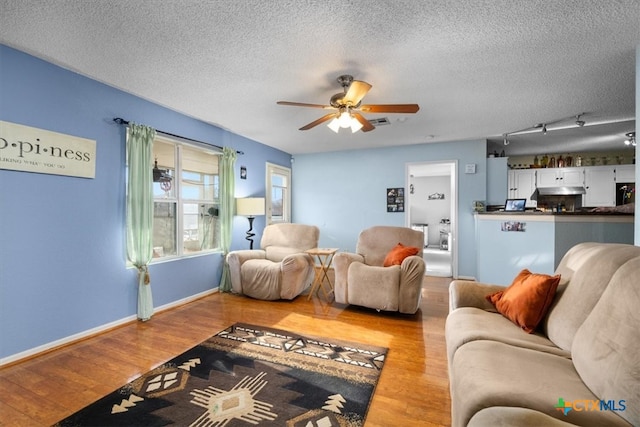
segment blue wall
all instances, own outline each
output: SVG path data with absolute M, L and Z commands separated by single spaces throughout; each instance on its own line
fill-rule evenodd
M 293 218 L 295 222 L 314 224 L 320 227 L 320 245 L 326 247 L 337 247 L 344 251 L 354 251 L 359 231 L 374 225 L 385 225 L 406 226 L 405 213 L 388 213 L 386 207 L 386 188 L 406 187 L 406 167 L 408 163 L 458 160 L 458 225 L 459 275 L 474 277 L 476 268 L 474 227 L 472 200 L 486 200 L 486 140 L 474 141 L 423 144 L 397 147 L 335 152 L 294 156 L 293 171 Z M 464 174 L 464 166 L 472 163 L 477 165 L 477 174 Z
M 0 170 L 0 359 L 57 341 L 135 315 L 137 301 L 136 270 L 126 268 L 124 235 L 125 219 L 125 128 L 111 121 L 116 117 L 152 126 L 164 131 L 222 146 L 230 146 L 247 154 L 238 157 L 236 165 L 236 196 L 265 196 L 265 161 L 290 167 L 290 155 L 154 104 L 10 48 L 0 45 L 0 120 L 6 121 L 90 139 L 97 140 L 97 162 L 95 179 Z M 155 306 L 162 306 L 218 287 L 223 259 L 219 253 L 204 256 L 155 264 L 150 268 Z M 236 216 L 232 249 L 246 247 L 244 236 L 248 224 L 246 218 Z M 248 180 L 239 180 L 239 165 L 247 166 Z M 264 225 L 264 216 L 255 221 L 259 233 Z

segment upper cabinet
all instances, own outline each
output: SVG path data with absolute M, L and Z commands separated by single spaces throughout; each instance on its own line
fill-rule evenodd
M 635 165 L 616 165 L 615 168 L 615 183 L 635 183 Z
M 509 198 L 520 199 L 526 199 L 526 207 L 537 207 L 537 201 L 531 199 L 532 196 L 536 188 L 535 183 L 535 169 L 517 169 L 508 171 L 508 192 Z
M 583 186 L 585 178 L 584 175 L 584 168 L 578 167 L 574 167 L 570 168 L 544 168 L 536 169 L 536 176 L 537 174 L 536 184 L 538 188 L 540 188 L 574 186 Z
M 586 192 L 583 199 L 583 206 L 587 207 L 610 206 L 616 206 L 615 181 L 615 171 L 618 166 L 597 166 L 595 167 L 589 167 L 585 168 L 585 186 Z

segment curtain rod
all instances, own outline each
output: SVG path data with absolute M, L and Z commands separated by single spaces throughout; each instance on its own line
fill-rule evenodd
M 216 145 L 197 140 L 185 137 L 171 133 L 159 130 L 155 131 L 164 135 L 189 141 L 201 144 L 209 145 L 222 150 L 223 147 Z M 128 125 L 130 122 L 118 117 L 113 119 L 113 121 L 121 125 Z M 244 155 L 244 151 L 236 151 L 236 153 L 240 155 Z

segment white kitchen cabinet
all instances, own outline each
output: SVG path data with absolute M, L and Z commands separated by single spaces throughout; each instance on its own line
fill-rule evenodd
M 616 202 L 615 185 L 615 170 L 616 166 L 597 166 L 585 168 L 585 188 L 586 192 L 583 198 L 583 207 L 610 206 L 615 206 Z
M 635 183 L 635 171 L 636 165 L 616 165 L 615 168 L 615 183 Z
M 538 188 L 561 187 L 567 187 L 584 186 L 584 168 L 578 167 L 573 167 L 571 168 L 545 168 L 537 169 L 537 175 L 536 184 Z
M 526 199 L 526 207 L 537 207 L 537 201 L 530 199 L 535 190 L 535 169 L 517 169 L 508 171 L 508 191 L 509 198 L 515 198 Z

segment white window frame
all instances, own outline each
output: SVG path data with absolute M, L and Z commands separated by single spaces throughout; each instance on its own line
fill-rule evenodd
M 266 167 L 265 191 L 266 197 L 266 223 L 269 225 L 279 223 L 287 223 L 291 222 L 291 169 L 283 166 L 267 162 Z M 282 175 L 286 177 L 287 186 L 285 187 L 283 203 L 283 217 L 274 219 L 272 215 L 272 191 L 273 187 L 272 178 L 273 175 Z
M 182 259 L 206 255 L 217 252 L 222 252 L 220 247 L 185 253 L 184 250 L 184 203 L 207 203 L 220 204 L 219 194 L 212 201 L 206 200 L 184 198 L 181 191 L 182 181 L 182 148 L 186 147 L 191 150 L 201 151 L 211 155 L 221 156 L 221 152 L 215 148 L 197 144 L 188 143 L 176 138 L 157 134 L 153 142 L 157 141 L 174 146 L 175 174 L 172 184 L 175 186 L 174 191 L 174 196 L 168 199 L 159 197 L 154 197 L 154 203 L 159 202 L 175 204 L 176 208 L 176 234 L 175 238 L 176 248 L 176 254 L 164 256 L 152 259 L 150 263 L 160 263 L 178 259 Z

